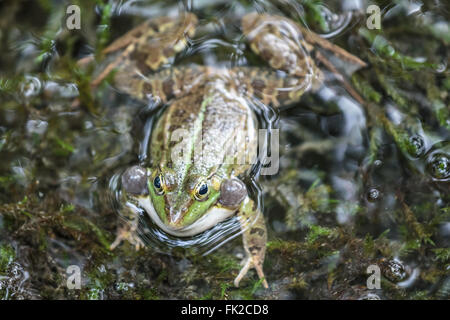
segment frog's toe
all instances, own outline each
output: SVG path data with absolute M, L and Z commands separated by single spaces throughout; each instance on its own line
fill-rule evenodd
M 108 249 L 113 250 L 118 246 L 124 241 L 128 241 L 130 244 L 135 246 L 135 250 L 137 251 L 144 247 L 145 247 L 145 245 L 142 240 L 139 236 L 136 231 L 137 227 L 133 225 L 125 224 L 125 225 L 119 228 L 115 239 Z
M 122 176 L 122 186 L 126 192 L 133 194 L 148 194 L 147 181 L 148 181 L 147 172 L 145 168 L 138 166 L 132 166 L 125 171 Z
M 253 267 L 256 271 L 258 275 L 259 278 L 263 280 L 262 283 L 264 287 L 264 288 L 268 289 L 268 283 L 265 278 L 262 266 L 262 264 L 257 262 L 258 261 L 254 262 L 252 258 L 250 257 L 249 257 L 244 260 L 242 264 L 243 266 L 240 271 L 238 275 L 235 279 L 234 281 L 234 285 L 239 288 L 239 284 L 243 277 L 247 274 L 249 269 Z
M 119 231 L 115 239 L 111 245 L 110 244 L 109 250 L 113 251 L 116 248 L 125 240 L 128 239 L 122 231 Z
M 265 278 L 262 266 L 261 264 L 255 264 L 254 267 L 256 270 L 259 278 L 262 279 L 262 283 L 264 287 L 264 288 L 268 289 L 268 283 L 266 279 Z
M 249 257 L 245 259 L 241 263 L 243 267 L 241 269 L 238 275 L 235 279 L 234 281 L 234 285 L 239 288 L 239 284 L 243 277 L 246 275 L 252 264 L 252 261 L 250 257 Z

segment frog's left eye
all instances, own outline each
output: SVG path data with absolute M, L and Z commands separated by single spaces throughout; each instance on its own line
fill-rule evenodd
M 160 195 L 164 194 L 164 180 L 161 174 L 160 174 L 156 176 L 153 181 L 153 185 L 157 194 Z
M 195 186 L 194 195 L 195 199 L 199 201 L 205 200 L 208 197 L 209 193 L 209 189 L 207 184 L 205 181 L 201 181 L 203 182 L 198 183 L 196 187 Z

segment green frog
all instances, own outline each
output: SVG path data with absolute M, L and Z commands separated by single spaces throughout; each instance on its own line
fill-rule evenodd
M 263 270 L 267 237 L 267 232 L 264 217 L 256 201 L 250 197 L 247 188 L 242 179 L 248 175 L 255 158 L 258 142 L 258 121 L 248 99 L 255 99 L 263 104 L 276 108 L 298 101 L 304 92 L 319 85 L 323 76 L 310 54 L 314 48 L 304 37 L 300 26 L 286 17 L 254 13 L 247 14 L 241 20 L 241 30 L 250 49 L 268 63 L 266 67 L 237 66 L 228 68 L 196 65 L 167 67 L 175 55 L 186 47 L 189 39 L 194 36 L 197 19 L 193 13 L 186 13 L 177 18 L 159 17 L 145 22 L 116 40 L 103 51 L 110 60 L 91 84 L 95 87 L 106 78 L 112 78 L 117 89 L 143 101 L 153 100 L 166 107 L 154 125 L 151 132 L 149 166 L 138 165 L 128 168 L 121 177 L 122 191 L 129 202 L 144 209 L 156 225 L 170 235 L 177 237 L 189 237 L 199 234 L 232 217 L 237 217 L 240 224 L 246 256 L 243 261 L 241 270 L 233 282 L 237 287 L 250 268 L 255 269 L 264 287 L 269 288 Z M 136 234 L 138 217 L 136 213 L 126 228 L 121 230 L 110 248 L 115 248 L 125 238 L 138 248 L 144 244 Z

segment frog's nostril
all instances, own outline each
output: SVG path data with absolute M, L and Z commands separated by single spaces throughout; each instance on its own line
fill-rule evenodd
M 136 194 L 148 194 L 147 181 L 147 171 L 142 167 L 138 166 L 134 166 L 129 168 L 123 173 L 122 178 L 122 185 L 125 191 L 129 193 Z

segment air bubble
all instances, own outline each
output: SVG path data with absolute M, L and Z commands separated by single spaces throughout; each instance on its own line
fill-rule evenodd
M 322 16 L 326 24 L 324 32 L 326 33 L 320 34 L 321 37 L 326 38 L 331 38 L 336 36 L 342 33 L 349 25 L 352 18 L 352 11 L 346 11 L 342 13 L 336 13 L 331 11 L 333 10 L 324 5 L 320 6 Z
M 375 167 L 381 167 L 383 164 L 382 160 L 378 160 L 378 159 L 374 161 L 373 164 Z
M 432 154 L 429 158 L 427 165 L 427 169 L 430 175 L 434 178 L 440 180 L 444 180 L 449 178 L 450 176 L 450 160 L 448 154 L 444 153 L 437 152 L 437 153 Z
M 404 266 L 399 260 L 394 259 L 392 260 L 384 260 L 382 263 L 382 270 L 383 276 L 389 280 L 390 281 L 396 283 L 396 282 L 400 282 L 406 279 L 407 275 L 407 274 L 406 270 Z
M 28 120 L 26 124 L 26 129 L 27 133 L 31 135 L 34 134 L 39 135 L 39 136 L 44 134 L 46 132 L 48 125 L 49 124 L 45 121 L 39 120 Z
M 408 153 L 413 157 L 417 158 L 424 154 L 425 150 L 425 143 L 423 138 L 419 135 L 414 135 L 409 138 L 408 151 Z
M 436 72 L 441 73 L 445 72 L 447 69 L 447 62 L 445 61 L 443 61 L 437 65 L 436 68 Z
M 381 196 L 381 192 L 376 188 L 372 188 L 368 190 L 367 195 L 367 200 L 371 202 L 374 202 L 378 200 Z
M 41 91 L 42 86 L 40 80 L 36 77 L 29 76 L 25 76 L 25 80 L 21 83 L 20 90 L 23 96 L 26 98 L 37 96 Z
M 368 293 L 363 295 L 357 300 L 381 300 L 381 299 L 377 294 L 373 293 Z

